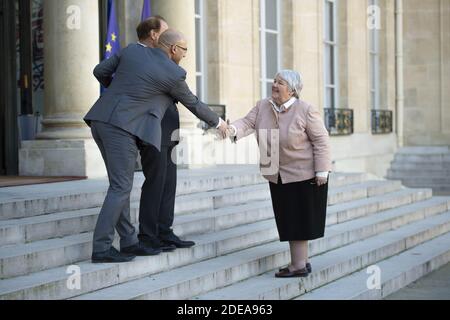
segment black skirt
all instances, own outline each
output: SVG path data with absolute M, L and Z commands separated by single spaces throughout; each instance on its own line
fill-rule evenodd
M 328 183 L 319 187 L 315 183 L 315 179 L 287 184 L 281 184 L 281 178 L 279 177 L 278 184 L 269 183 L 274 213 L 280 241 L 298 241 L 311 240 L 323 237 L 325 228 L 328 188 Z

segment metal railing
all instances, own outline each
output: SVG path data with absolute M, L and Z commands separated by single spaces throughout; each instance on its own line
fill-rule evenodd
M 226 121 L 226 106 L 224 105 L 222 105 L 208 104 L 208 107 L 213 111 L 221 118 L 225 121 Z M 200 125 L 201 129 L 206 130 L 204 131 L 211 129 L 211 127 L 207 124 L 205 122 L 201 121 Z
M 328 131 L 331 136 L 350 135 L 354 133 L 354 113 L 352 109 L 338 108 L 324 108 L 325 124 Z
M 371 116 L 371 120 L 372 134 L 383 134 L 392 133 L 393 131 L 393 112 L 389 110 L 372 110 Z

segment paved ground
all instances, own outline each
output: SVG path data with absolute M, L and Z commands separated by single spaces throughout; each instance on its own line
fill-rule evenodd
M 387 297 L 385 300 L 450 300 L 450 263 L 446 265 L 413 283 L 401 290 Z

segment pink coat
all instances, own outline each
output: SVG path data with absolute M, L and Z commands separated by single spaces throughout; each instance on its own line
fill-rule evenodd
M 329 136 L 319 111 L 308 103 L 298 100 L 283 113 L 275 111 L 268 98 L 258 102 L 245 118 L 238 120 L 233 123 L 237 130 L 236 141 L 256 131 L 256 137 L 260 147 L 261 167 L 263 176 L 272 183 L 278 183 L 278 173 L 282 180 L 283 184 L 308 180 L 314 178 L 316 172 L 332 171 Z M 265 155 L 273 154 L 271 158 Z

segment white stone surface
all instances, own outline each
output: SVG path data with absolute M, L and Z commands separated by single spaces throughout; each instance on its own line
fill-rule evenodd
M 354 243 L 312 258 L 311 262 L 313 271 L 308 278 L 277 279 L 273 276 L 274 271 L 268 272 L 233 285 L 198 296 L 193 299 L 229 299 L 233 300 L 250 299 L 291 299 L 338 279 L 395 255 L 434 238 L 441 236 L 445 239 L 449 237 L 448 233 L 450 225 L 450 213 L 448 212 L 428 219 L 416 222 L 394 230 L 377 235 L 364 241 Z
M 331 227 L 327 233 L 325 238 L 312 243 L 323 243 L 323 245 L 317 245 L 311 244 L 311 254 L 314 255 L 347 245 L 377 234 L 380 238 L 382 233 L 396 228 L 395 224 L 386 225 L 386 221 L 398 219 L 403 215 L 409 214 L 405 211 L 398 213 L 393 211 L 382 213 L 384 220 L 380 217 L 378 222 L 374 225 L 379 225 L 380 229 L 370 232 L 361 232 L 374 223 L 372 216 L 365 219 Z M 169 298 L 182 299 L 186 297 L 181 293 L 177 296 L 174 289 L 160 289 L 160 291 L 150 293 L 149 284 L 151 280 L 145 280 L 141 283 L 139 279 L 131 283 L 127 283 L 121 286 L 103 290 L 80 298 L 88 298 L 101 299 L 115 296 L 120 298 L 125 296 L 129 292 L 128 298 L 160 298 L 165 299 Z M 199 264 L 186 267 L 161 274 L 161 276 L 157 275 L 151 279 L 156 279 L 162 283 L 166 283 L 168 278 L 172 279 L 183 279 L 188 282 L 207 281 L 211 280 L 200 279 L 190 280 L 195 276 L 199 277 L 198 272 L 191 272 L 188 270 L 208 270 L 211 272 L 217 272 L 213 269 L 218 266 L 224 267 L 224 263 L 217 263 L 211 260 L 209 260 Z M 228 270 L 238 273 L 237 275 L 229 275 L 231 278 L 236 277 L 242 280 L 240 271 L 245 266 L 229 266 Z M 251 256 L 252 249 L 248 249 L 235 254 L 237 259 L 242 256 L 241 252 L 247 252 L 246 254 Z M 448 205 L 449 199 L 445 199 L 446 206 L 436 213 L 440 213 L 448 209 Z M 136 290 L 147 290 L 144 297 L 142 292 L 137 295 Z M 168 297 L 163 295 L 169 290 L 173 296 Z M 221 260 L 229 261 L 228 258 L 222 257 L 216 259 Z M 186 284 L 172 284 L 178 288 Z M 234 264 L 243 263 L 246 261 L 238 260 Z M 415 221 L 421 221 L 420 216 L 416 216 Z M 206 279 L 211 279 L 210 274 L 205 274 Z M 403 221 L 403 223 L 410 223 L 415 220 Z M 350 236 L 352 232 L 359 236 L 354 237 Z M 266 246 L 260 246 L 254 250 L 258 252 L 260 247 Z M 413 205 L 409 211 L 414 212 Z M 216 273 L 212 278 L 218 278 Z M 139 289 L 132 289 L 136 286 Z M 268 245 L 276 245 L 276 243 Z M 151 288 L 155 288 L 152 284 Z M 178 276 L 181 272 L 183 274 Z M 196 288 L 192 290 L 199 290 Z M 356 226 L 354 222 L 357 222 Z
M 366 269 L 357 272 L 324 286 L 314 290 L 299 297 L 298 300 L 338 300 L 361 299 L 381 299 L 406 286 L 421 277 L 437 269 L 450 261 L 450 249 L 447 244 L 450 240 L 450 234 L 446 234 L 437 238 L 415 247 L 400 254 L 387 259 L 376 264 L 380 271 L 381 281 L 380 288 L 368 289 L 367 282 L 369 275 Z
M 106 171 L 104 163 L 99 150 L 93 139 L 86 139 L 84 140 L 45 140 L 29 141 L 23 142 L 19 154 L 19 175 L 24 176 L 67 176 L 88 177 L 93 178 L 106 176 Z
M 99 207 L 76 210 L 62 210 L 57 207 L 70 206 L 82 186 L 86 185 L 85 191 L 101 199 L 107 183 L 101 179 L 77 184 L 68 183 L 69 189 L 65 193 L 49 183 L 51 191 L 41 192 L 30 186 L 17 189 L 7 188 L 10 195 L 14 197 L 13 204 L 53 201 L 53 207 L 45 206 L 38 207 L 40 214 L 33 216 L 29 205 L 22 208 L 30 217 L 0 221 L 0 235 L 6 235 L 0 246 L 1 277 L 11 277 L 0 281 L 0 299 L 59 299 L 75 297 L 94 298 L 184 299 L 228 286 L 235 286 L 240 281 L 249 281 L 261 274 L 284 265 L 290 260 L 287 244 L 279 243 L 266 182 L 259 175 L 257 167 L 240 167 L 226 166 L 222 168 L 210 168 L 199 170 L 180 170 L 176 214 L 174 228 L 177 234 L 196 241 L 197 246 L 151 257 L 139 257 L 129 264 L 93 266 L 89 261 L 93 225 Z M 326 272 L 337 279 L 357 270 L 355 266 L 371 259 L 381 260 L 405 249 L 427 241 L 435 235 L 446 233 L 450 223 L 443 219 L 438 227 L 433 221 L 449 209 L 450 197 L 431 197 L 431 191 L 426 189 L 404 189 L 398 181 L 367 180 L 368 175 L 356 174 L 333 174 L 330 184 L 326 234 L 324 238 L 310 242 L 310 255 L 314 258 L 376 238 L 381 247 L 351 252 L 360 255 L 352 258 L 348 253 L 348 261 Z M 65 268 L 71 264 L 79 265 L 82 270 L 82 291 L 67 290 Z M 298 284 L 291 283 L 277 291 L 280 297 L 285 298 L 298 296 Z M 419 224 L 415 229 L 404 231 L 404 241 L 394 241 L 384 235 Z M 136 221 L 138 202 L 132 204 L 132 220 Z M 142 176 L 136 174 L 136 183 L 142 183 Z M 135 186 L 134 197 L 138 196 L 138 186 Z M 128 287 L 139 291 L 125 291 Z M 148 287 L 149 283 L 162 285 Z M 26 240 L 32 242 L 18 244 Z

